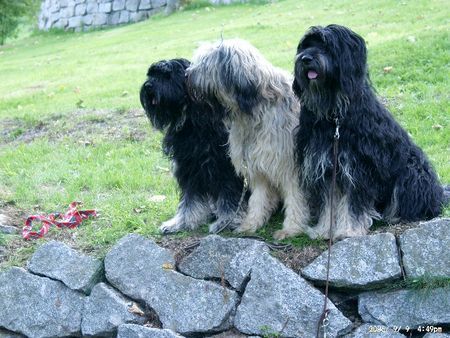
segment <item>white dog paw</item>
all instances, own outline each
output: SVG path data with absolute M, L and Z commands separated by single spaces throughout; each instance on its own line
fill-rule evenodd
M 256 232 L 257 228 L 249 224 L 241 224 L 240 226 L 235 229 L 234 230 L 235 233 L 247 233 L 252 234 Z
M 170 220 L 162 223 L 159 229 L 162 234 L 167 234 L 174 233 L 180 231 L 184 228 L 183 223 L 177 222 L 173 219 Z

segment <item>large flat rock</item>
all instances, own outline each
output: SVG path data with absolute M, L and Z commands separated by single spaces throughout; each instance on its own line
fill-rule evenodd
M 403 255 L 403 264 L 407 277 L 416 278 L 422 276 L 450 277 L 450 217 L 443 219 L 437 219 L 427 222 L 421 223 L 418 228 L 406 230 L 400 237 L 400 245 Z
M 55 241 L 50 241 L 39 247 L 33 255 L 28 263 L 28 269 L 35 274 L 52 278 L 62 282 L 71 289 L 81 291 L 88 294 L 94 285 L 98 283 L 103 277 L 103 265 L 100 260 L 84 255 L 74 250 L 63 243 Z
M 31 274 L 20 268 L 13 268 L 0 274 L 0 326 L 12 331 L 20 333 L 30 337 L 53 337 L 76 336 L 80 335 L 81 322 L 83 305 L 85 296 L 78 292 L 70 289 L 60 282 Z
M 104 283 L 98 283 L 92 290 L 90 296 L 86 298 L 84 306 L 82 324 L 82 335 L 101 336 L 113 335 L 117 333 L 117 328 L 122 324 L 131 323 L 144 324 L 146 320 L 145 315 L 139 315 L 130 310 L 134 308 L 141 311 L 134 311 L 144 314 L 143 310 L 139 308 L 139 305 L 123 295 L 116 290 Z
M 386 233 L 376 235 L 348 238 L 334 244 L 331 249 L 330 264 L 330 285 L 334 287 L 358 289 L 370 288 L 383 285 L 391 282 L 401 277 L 400 259 L 398 253 L 395 237 L 392 234 Z M 326 280 L 327 270 L 327 262 L 328 250 L 323 253 L 310 264 L 302 270 L 302 276 L 319 284 L 324 284 Z
M 105 259 L 105 270 L 108 281 L 123 293 L 135 300 L 142 301 L 155 310 L 164 328 L 171 329 L 182 334 L 187 334 L 223 331 L 231 326 L 231 320 L 230 316 L 234 313 L 238 299 L 237 293 L 213 282 L 195 279 L 181 274 L 174 270 L 175 261 L 171 252 L 160 247 L 152 241 L 137 235 L 128 235 L 120 240 L 108 254 Z
M 264 252 L 268 252 L 269 249 L 263 242 L 250 239 L 245 239 L 235 238 L 225 239 L 216 235 L 210 235 L 201 240 L 199 247 L 197 248 L 180 263 L 179 268 L 180 272 L 198 279 L 209 279 L 213 278 L 220 279 L 224 278 L 234 288 L 241 291 L 245 281 L 247 279 L 253 260 Z M 249 264 L 245 267 L 241 264 L 237 265 L 235 259 L 238 255 L 245 258 Z
M 402 290 L 387 292 L 370 292 L 364 293 L 359 296 L 358 311 L 364 322 L 392 327 L 396 326 L 416 328 L 420 325 L 446 325 L 450 324 L 450 288 L 439 288 L 435 289 Z
M 315 337 L 318 322 L 321 315 L 324 301 L 324 295 L 310 285 L 300 276 L 266 253 L 260 256 L 258 260 L 254 262 L 249 281 L 246 287 L 240 304 L 237 310 L 234 323 L 236 328 L 243 333 L 259 335 L 278 334 L 282 337 Z M 336 337 L 347 332 L 351 329 L 351 323 L 331 302 L 328 302 L 330 311 L 327 337 Z

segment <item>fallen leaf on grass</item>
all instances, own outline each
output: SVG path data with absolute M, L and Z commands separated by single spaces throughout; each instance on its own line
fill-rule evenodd
M 144 210 L 145 212 L 146 206 L 141 206 L 137 208 L 135 208 L 132 210 L 136 213 L 142 213 Z
M 156 195 L 152 196 L 148 199 L 152 202 L 163 202 L 166 198 L 166 196 L 164 195 Z
M 383 68 L 384 73 L 390 73 L 393 69 L 393 67 L 391 66 L 387 66 Z
M 166 167 L 157 166 L 156 168 L 161 171 L 168 172 L 170 171 L 170 169 Z
M 435 124 L 431 127 L 435 130 L 439 130 L 443 129 L 443 126 L 439 124 Z

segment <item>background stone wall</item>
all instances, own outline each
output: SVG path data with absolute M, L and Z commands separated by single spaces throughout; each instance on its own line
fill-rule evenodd
M 164 9 L 170 0 L 43 0 L 41 7 L 38 26 L 42 30 L 48 30 L 52 28 L 64 29 L 85 30 L 92 28 L 96 28 L 136 22 L 144 20 L 150 16 Z M 237 2 L 245 2 L 248 0 L 208 0 L 212 5 L 229 4 Z
M 162 10 L 167 5 L 167 0 L 43 0 L 39 17 L 39 29 L 46 30 L 53 28 L 65 29 L 86 30 L 90 28 L 95 28 L 141 21 Z

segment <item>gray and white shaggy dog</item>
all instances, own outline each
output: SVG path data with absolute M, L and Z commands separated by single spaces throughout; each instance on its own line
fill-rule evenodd
M 282 229 L 274 233 L 274 239 L 281 239 L 302 233 L 312 234 L 312 229 L 307 226 L 309 219 L 308 207 L 299 185 L 299 171 L 295 157 L 295 129 L 298 123 L 299 102 L 291 89 L 292 79 L 289 74 L 268 62 L 257 49 L 247 42 L 239 39 L 230 39 L 211 44 L 202 44 L 194 54 L 193 61 L 187 71 L 189 89 L 197 99 L 214 102 L 218 101 L 228 109 L 214 112 L 222 113 L 225 124 L 229 129 L 229 143 L 231 160 L 237 172 L 247 179 L 252 192 L 249 201 L 247 214 L 237 232 L 254 232 L 265 224 L 281 200 L 284 206 L 285 217 Z

